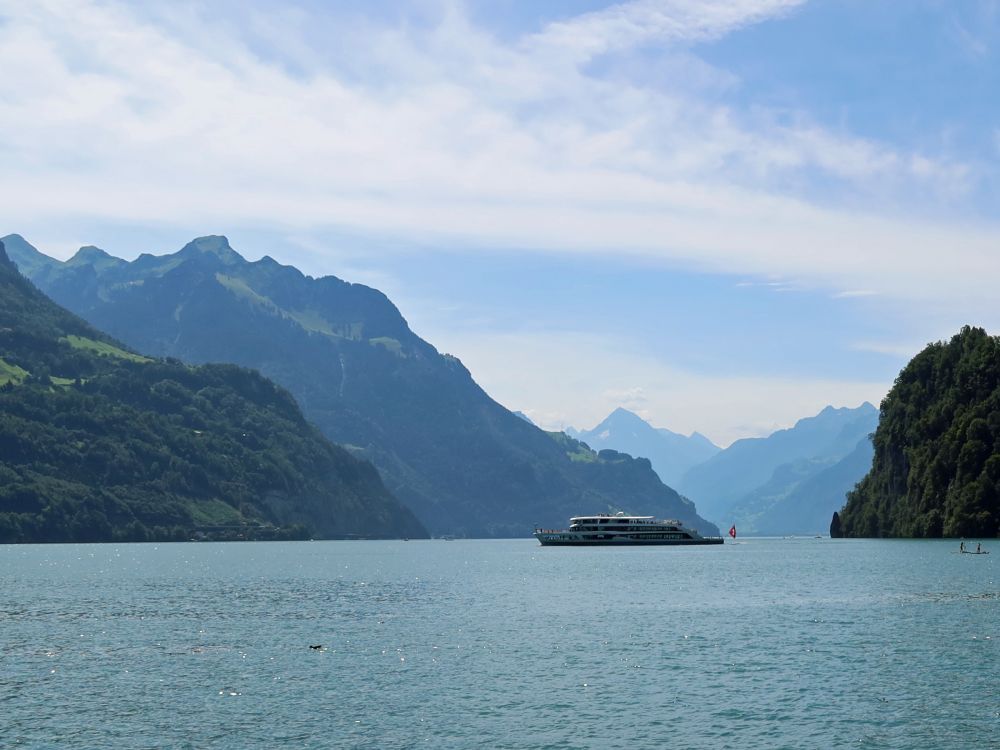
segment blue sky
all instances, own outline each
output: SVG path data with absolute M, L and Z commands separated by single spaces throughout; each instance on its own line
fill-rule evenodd
M 996 211 L 1000 168 L 1000 2 L 776 0 L 486 1 L 122 3 L 88 0 L 0 1 L 0 233 L 19 232 L 44 250 L 65 258 L 82 244 L 96 244 L 124 257 L 176 250 L 193 236 L 223 232 L 248 258 L 270 255 L 314 275 L 331 274 L 381 288 L 396 302 L 415 330 L 441 349 L 458 355 L 492 396 L 548 427 L 591 427 L 617 405 L 629 407 L 659 426 L 704 433 L 720 443 L 785 426 L 824 407 L 879 400 L 911 353 L 969 323 L 1000 329 L 994 282 L 1000 277 L 1000 227 Z

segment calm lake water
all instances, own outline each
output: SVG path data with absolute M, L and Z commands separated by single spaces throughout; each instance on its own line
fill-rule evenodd
M 986 542 L 993 555 L 957 555 L 958 542 L 753 540 L 721 547 L 597 549 L 541 548 L 534 540 L 14 546 L 0 547 L 0 746 L 35 748 L 661 748 L 1000 748 L 1000 543 Z

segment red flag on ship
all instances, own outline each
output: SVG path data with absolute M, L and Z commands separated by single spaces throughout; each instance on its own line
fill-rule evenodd
M 736 538 L 736 529 L 735 525 L 732 525 L 729 531 L 729 535 L 734 539 Z

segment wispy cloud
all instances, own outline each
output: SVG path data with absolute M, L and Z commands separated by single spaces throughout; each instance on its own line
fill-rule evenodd
M 779 16 L 803 4 L 806 0 L 739 0 L 723 3 L 706 0 L 636 0 L 613 5 L 603 10 L 583 14 L 571 20 L 552 24 L 540 33 L 527 38 L 524 47 L 541 56 L 564 56 L 576 66 L 597 56 L 653 42 L 666 43 L 685 43 L 705 41 L 723 36 L 739 28 Z
M 800 282 L 796 280 L 778 279 L 780 280 L 744 280 L 736 283 L 734 287 L 742 289 L 751 289 L 756 288 L 765 289 L 777 293 L 784 293 L 805 291 L 806 287 Z
M 909 341 L 858 341 L 851 346 L 852 350 L 880 354 L 904 361 L 908 360 L 925 347 L 928 342 L 911 340 Z
M 849 299 L 856 298 L 877 296 L 879 292 L 868 289 L 854 289 L 852 290 L 845 290 L 831 295 L 833 299 Z
M 990 45 L 988 41 L 980 35 L 970 30 L 964 25 L 956 20 L 952 20 L 950 27 L 951 34 L 955 41 L 966 53 L 969 57 L 980 59 L 984 58 L 990 53 Z
M 966 162 L 819 125 L 804 112 L 741 105 L 725 94 L 740 87 L 738 71 L 718 70 L 699 58 L 699 45 L 759 23 L 781 23 L 798 12 L 799 2 L 776 0 L 642 0 L 616 4 L 504 40 L 471 21 L 460 2 L 427 3 L 420 23 L 388 25 L 360 19 L 317 18 L 309 6 L 250 4 L 237 22 L 212 16 L 204 3 L 133 4 L 111 0 L 0 0 L 0 197 L 8 231 L 23 231 L 51 251 L 44 233 L 83 222 L 238 232 L 263 227 L 301 249 L 297 261 L 315 273 L 334 272 L 396 292 L 405 282 L 316 240 L 325 236 L 377 237 L 380 248 L 400 240 L 470 253 L 485 249 L 615 258 L 728 275 L 775 292 L 816 292 L 848 301 L 878 293 L 880 303 L 1000 325 L 994 282 L 1000 275 L 1000 225 L 948 216 L 948 206 L 977 190 L 982 173 Z M 617 350 L 614 341 L 563 332 L 554 337 L 433 331 L 434 344 L 459 354 L 499 399 L 546 426 L 600 419 L 617 405 L 630 406 L 673 430 L 703 431 L 719 443 L 768 430 L 826 406 L 879 400 L 886 385 L 858 378 L 707 377 L 672 367 L 660 356 Z M 873 341 L 855 348 L 905 358 L 920 347 Z
M 638 409 L 643 407 L 649 403 L 650 399 L 646 392 L 645 388 L 637 386 L 626 388 L 615 388 L 605 390 L 602 395 L 606 402 L 613 402 L 620 406 L 631 409 Z
M 968 166 L 821 129 L 804 116 L 741 110 L 703 98 L 668 78 L 638 83 L 587 64 L 598 56 L 639 56 L 646 47 L 679 50 L 794 11 L 797 1 L 753 0 L 725 3 L 690 0 L 638 0 L 560 22 L 508 43 L 473 25 L 455 3 L 431 23 L 412 27 L 330 28 L 326 46 L 368 51 L 351 66 L 327 54 L 295 23 L 273 23 L 284 48 L 295 48 L 294 70 L 250 30 L 202 19 L 197 6 L 171 6 L 169 24 L 124 4 L 83 0 L 41 0 L 30 4 L 0 0 L 0 141 L 5 163 L 0 186 L 7 213 L 38 225 L 51 217 L 85 216 L 137 223 L 195 222 L 214 227 L 269 222 L 302 233 L 329 226 L 450 245 L 545 249 L 552 252 L 629 253 L 729 273 L 789 275 L 833 289 L 861 289 L 874 274 L 883 277 L 886 294 L 916 298 L 993 297 L 991 279 L 1000 274 L 997 227 L 903 218 L 877 210 L 850 211 L 793 197 L 791 187 L 814 178 L 845 181 L 855 191 L 906 193 L 914 185 L 951 194 L 968 189 Z

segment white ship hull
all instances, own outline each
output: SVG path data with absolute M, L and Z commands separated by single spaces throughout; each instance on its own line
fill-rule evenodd
M 704 545 L 721 544 L 725 541 L 720 537 L 703 537 L 695 530 L 686 528 L 678 521 L 658 521 L 649 516 L 627 516 L 620 513 L 613 516 L 605 514 L 573 517 L 569 529 L 560 531 L 535 529 L 533 536 L 544 546 L 622 546 L 645 545 Z

